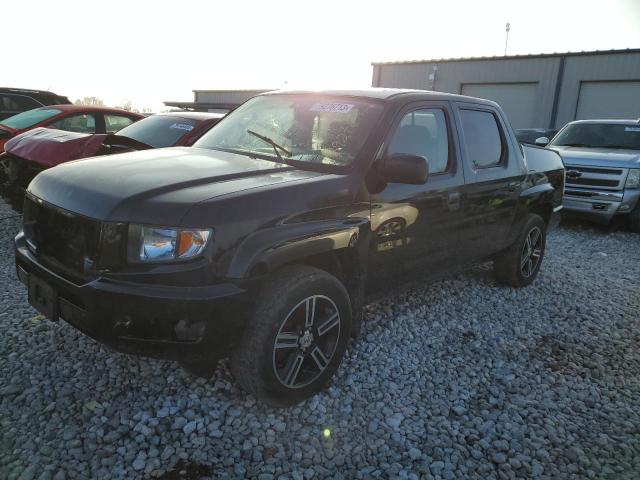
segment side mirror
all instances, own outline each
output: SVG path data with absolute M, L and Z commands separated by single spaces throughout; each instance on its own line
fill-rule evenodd
M 544 137 L 539 137 L 535 139 L 535 144 L 539 146 L 543 146 L 543 147 L 549 144 L 550 140 L 548 137 L 546 137 L 542 136 Z
M 380 170 L 381 175 L 387 182 L 407 184 L 423 184 L 427 181 L 428 175 L 428 161 L 423 157 L 410 154 L 393 154 L 383 160 Z

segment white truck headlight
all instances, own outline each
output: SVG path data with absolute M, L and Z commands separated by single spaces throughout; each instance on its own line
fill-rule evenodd
M 200 255 L 204 250 L 212 234 L 212 229 L 191 229 L 129 225 L 129 250 L 128 259 L 135 262 L 168 262 L 191 259 Z
M 625 187 L 626 188 L 640 188 L 640 169 L 630 169 L 626 180 Z

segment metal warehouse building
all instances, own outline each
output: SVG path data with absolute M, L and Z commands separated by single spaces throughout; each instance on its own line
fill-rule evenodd
M 373 63 L 373 86 L 424 89 L 486 98 L 498 102 L 504 109 L 514 128 L 559 128 L 571 120 L 591 118 L 640 118 L 640 49 L 617 50 L 552 54 L 428 60 L 380 63 Z
M 235 108 L 254 96 L 273 89 L 252 89 L 250 90 L 193 90 L 194 98 L 194 102 L 170 101 L 164 101 L 165 105 L 190 110 L 220 113 L 225 113 Z

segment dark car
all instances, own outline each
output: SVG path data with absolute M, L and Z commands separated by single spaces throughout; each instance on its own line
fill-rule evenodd
M 11 138 L 32 129 L 39 127 L 51 128 L 80 133 L 113 133 L 145 117 L 140 114 L 124 110 L 105 107 L 76 105 L 54 105 L 26 111 L 0 121 L 0 154 L 4 149 L 4 144 Z
M 25 111 L 30 110 L 44 106 L 53 105 L 71 104 L 71 101 L 66 97 L 47 91 L 13 88 L 0 87 L 0 120 L 4 119 Z
M 293 405 L 323 389 L 337 370 L 350 339 L 361 330 L 364 295 L 415 276 L 433 275 L 470 262 L 492 260 L 497 279 L 513 287 L 526 287 L 536 278 L 544 255 L 546 231 L 561 206 L 564 172 L 560 157 L 553 150 L 519 145 L 499 105 L 489 101 L 433 92 L 386 89 L 358 91 L 284 92 L 259 95 L 232 112 L 190 148 L 179 147 L 144 151 L 71 162 L 43 172 L 30 183 L 26 197 L 22 232 L 15 237 L 17 276 L 28 286 L 29 302 L 49 319 L 63 319 L 83 332 L 123 352 L 178 360 L 191 369 L 203 369 L 230 354 L 230 370 L 240 385 L 267 404 Z
M 123 152 L 175 146 L 190 146 L 220 120 L 225 115 L 220 113 L 192 112 L 173 112 L 150 116 L 129 125 L 116 133 L 88 134 L 68 132 L 46 128 L 38 128 L 28 131 L 9 140 L 5 145 L 5 153 L 0 154 L 0 166 L 4 171 L 7 183 L 3 186 L 5 191 L 12 191 L 17 188 L 22 191 L 38 172 L 68 161 L 94 156 L 114 154 Z
M 516 137 L 519 142 L 527 144 L 536 145 L 536 140 L 542 137 L 553 138 L 558 131 L 557 129 L 552 129 L 532 128 L 530 129 L 516 129 L 515 131 Z

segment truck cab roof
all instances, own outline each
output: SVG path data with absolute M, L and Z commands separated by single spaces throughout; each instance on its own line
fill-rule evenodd
M 356 97 L 375 100 L 392 101 L 400 100 L 399 101 L 408 103 L 416 101 L 454 101 L 489 105 L 500 108 L 494 101 L 461 95 L 433 91 L 414 89 L 386 88 L 372 88 L 341 90 L 281 90 L 271 91 L 260 94 L 260 96 L 271 95 L 284 95 L 289 94 L 331 96 Z
M 570 124 L 609 124 L 616 125 L 614 124 L 631 125 L 640 125 L 640 118 L 638 119 L 593 119 L 577 120 L 568 123 Z

